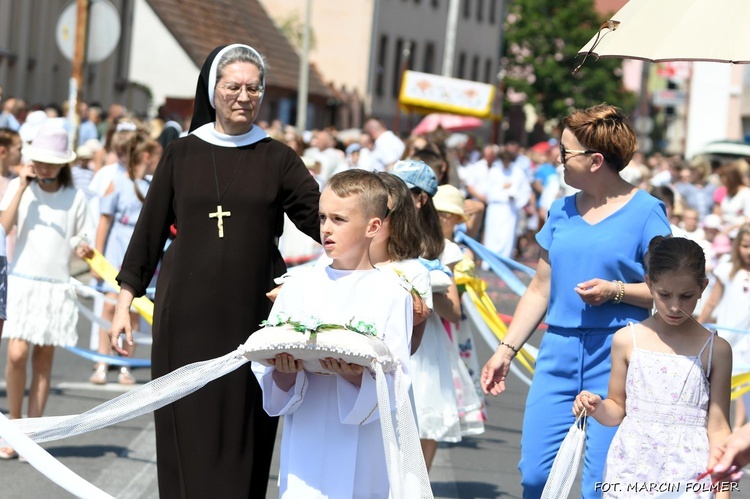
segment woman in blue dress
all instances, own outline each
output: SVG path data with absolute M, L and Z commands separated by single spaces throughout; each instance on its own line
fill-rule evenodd
M 564 129 L 560 143 L 559 162 L 563 165 L 565 182 L 581 191 L 553 202 L 546 222 L 536 237 L 542 249 L 535 276 L 520 301 L 506 336 L 481 373 L 483 390 L 496 396 L 504 390 L 510 362 L 545 317 L 549 328 L 542 340 L 527 401 L 522 432 L 520 468 L 525 499 L 540 497 L 558 449 L 574 420 L 569 407 L 577 393 L 584 389 L 606 397 L 610 367 L 610 347 L 614 332 L 628 323 L 647 319 L 653 301 L 644 282 L 644 256 L 651 238 L 671 233 L 664 204 L 622 179 L 619 173 L 629 162 L 637 146 L 635 134 L 620 109 L 603 103 L 588 109 L 574 111 L 563 120 Z M 601 482 L 607 450 L 616 430 L 588 420 L 582 490 L 583 498 L 601 497 L 594 483 Z
M 161 158 L 162 148 L 158 142 L 142 132 L 133 135 L 128 156 L 127 174 L 117 174 L 110 184 L 100 202 L 100 217 L 96 237 L 96 247 L 115 268 L 120 269 L 150 184 L 145 178 L 147 173 L 152 172 Z M 114 315 L 117 292 L 105 284 L 105 296 L 110 299 L 103 304 L 102 317 L 110 322 Z M 100 362 L 94 365 L 94 371 L 89 380 L 95 384 L 106 384 L 109 365 Z M 112 351 L 107 330 L 100 330 L 99 353 L 111 355 Z M 118 383 L 123 384 L 132 384 L 136 381 L 128 367 L 121 367 L 118 376 Z M 138 330 L 139 318 L 137 312 L 131 312 L 131 328 Z M 135 345 L 126 345 L 129 355 L 133 356 Z

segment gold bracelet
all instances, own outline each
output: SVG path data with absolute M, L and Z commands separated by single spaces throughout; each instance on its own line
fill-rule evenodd
M 513 351 L 513 356 L 515 356 L 519 353 L 519 349 L 508 343 L 501 340 L 499 343 L 499 346 L 505 346 L 507 347 Z
M 625 287 L 624 282 L 619 280 L 616 280 L 612 282 L 614 282 L 617 288 L 617 291 L 615 297 L 611 300 L 614 304 L 618 304 L 621 303 L 623 298 L 625 294 Z

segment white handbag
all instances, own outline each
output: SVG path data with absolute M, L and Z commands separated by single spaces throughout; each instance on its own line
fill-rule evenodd
M 560 447 L 554 461 L 548 478 L 542 493 L 541 499 L 560 499 L 567 498 L 577 474 L 585 440 L 586 420 L 586 413 L 585 408 L 569 430 Z

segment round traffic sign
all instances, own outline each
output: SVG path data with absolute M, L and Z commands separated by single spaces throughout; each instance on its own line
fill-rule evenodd
M 116 47 L 119 41 L 121 30 L 119 13 L 112 3 L 107 0 L 90 0 L 86 59 L 86 63 L 98 63 L 110 56 Z M 68 60 L 72 61 L 74 57 L 77 20 L 77 5 L 74 0 L 64 8 L 58 19 L 56 30 L 56 41 L 61 52 Z

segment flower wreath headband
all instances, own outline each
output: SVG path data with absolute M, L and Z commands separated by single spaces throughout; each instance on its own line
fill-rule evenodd
M 215 108 L 214 101 L 214 92 L 217 80 L 218 65 L 225 53 L 232 49 L 240 47 L 247 49 L 256 55 L 260 64 L 260 68 L 263 74 L 263 78 L 261 85 L 265 88 L 265 65 L 263 64 L 263 60 L 259 53 L 253 48 L 247 45 L 241 44 L 231 44 L 219 51 L 212 62 L 209 72 L 208 79 L 208 93 L 209 103 L 213 109 Z

